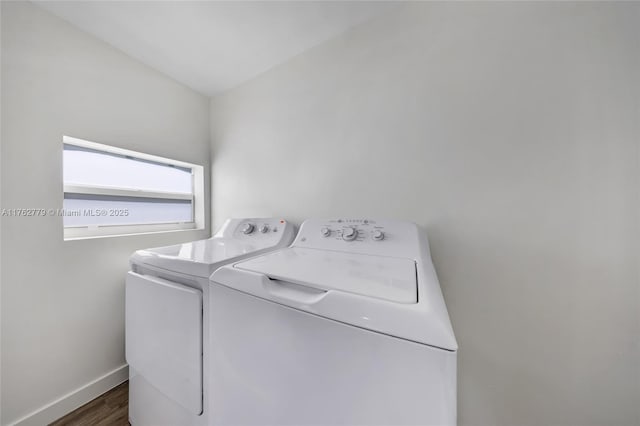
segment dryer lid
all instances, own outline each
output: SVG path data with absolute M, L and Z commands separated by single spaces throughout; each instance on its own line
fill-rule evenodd
M 207 278 L 219 267 L 236 258 L 242 258 L 265 247 L 250 242 L 221 238 L 212 238 L 177 245 L 140 250 L 135 253 L 131 259 L 132 263 L 146 265 L 193 276 Z
M 326 291 L 333 290 L 361 295 L 399 303 L 417 303 L 418 297 L 415 261 L 409 259 L 360 254 L 307 248 L 292 247 L 238 263 L 235 267 L 241 269 L 262 274 L 272 279 L 289 282 Z

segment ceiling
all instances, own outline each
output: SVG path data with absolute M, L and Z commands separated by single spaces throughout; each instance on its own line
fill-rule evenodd
M 214 95 L 237 86 L 304 51 L 344 32 L 350 28 L 395 7 L 394 2 L 365 1 L 91 1 L 37 1 L 36 4 L 159 71 L 206 95 Z

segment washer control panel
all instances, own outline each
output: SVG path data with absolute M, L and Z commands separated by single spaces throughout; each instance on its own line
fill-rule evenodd
M 399 257 L 416 258 L 422 244 L 420 239 L 421 231 L 414 223 L 404 221 L 368 218 L 351 218 L 346 217 L 333 219 L 308 219 L 301 226 L 293 246 L 367 254 Z
M 382 224 L 378 224 L 375 220 L 363 219 L 338 219 L 327 221 L 318 231 L 322 238 L 341 240 L 346 242 L 383 241 L 385 238 L 385 229 Z

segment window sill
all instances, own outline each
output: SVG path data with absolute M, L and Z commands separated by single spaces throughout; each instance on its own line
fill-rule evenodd
M 190 231 L 200 231 L 206 228 L 203 226 L 198 226 L 194 223 L 177 224 L 172 224 L 135 225 L 92 227 L 90 228 L 84 227 L 70 227 L 64 229 L 64 241 L 70 241 L 94 239 L 105 238 L 138 236 L 163 233 L 170 233 Z

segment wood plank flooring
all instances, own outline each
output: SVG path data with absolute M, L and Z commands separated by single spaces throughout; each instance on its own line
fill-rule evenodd
M 128 417 L 128 381 L 119 385 L 111 390 L 52 423 L 48 426 L 129 426 Z

